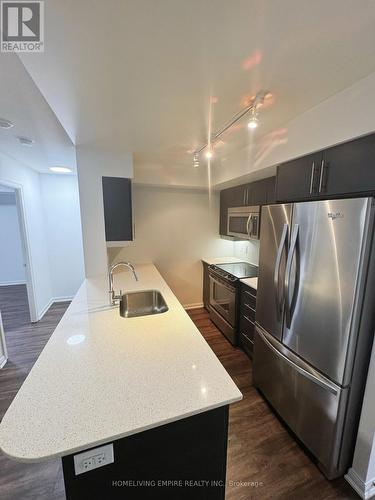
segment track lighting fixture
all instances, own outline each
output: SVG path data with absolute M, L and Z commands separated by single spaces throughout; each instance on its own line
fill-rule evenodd
M 199 167 L 199 155 L 198 153 L 194 153 L 193 165 L 195 168 Z
M 213 150 L 211 145 L 215 144 L 224 132 L 225 132 L 246 115 L 251 112 L 250 120 L 248 123 L 248 128 L 253 129 L 257 128 L 259 124 L 258 113 L 258 107 L 262 105 L 265 99 L 272 95 L 267 91 L 259 91 L 255 96 L 247 107 L 236 114 L 217 131 L 210 136 L 210 141 L 194 151 L 194 167 L 199 166 L 199 154 L 206 149 L 205 155 L 207 159 L 211 159 L 213 156 Z

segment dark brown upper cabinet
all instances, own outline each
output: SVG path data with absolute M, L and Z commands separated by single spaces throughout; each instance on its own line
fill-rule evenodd
M 320 195 L 332 197 L 337 196 L 347 196 L 353 194 L 371 194 L 375 192 L 375 133 L 325 150 L 323 156 L 323 163 L 321 175 L 321 184 Z
M 375 194 L 375 133 L 367 136 L 334 146 L 325 150 L 286 162 L 278 166 L 277 170 L 276 193 L 277 202 L 313 200 L 370 195 Z
M 263 180 L 265 186 L 266 192 L 266 204 L 274 204 L 276 201 L 276 177 L 274 176 Z
M 320 172 L 322 161 L 322 153 L 315 153 L 289 161 L 278 166 L 277 170 L 276 191 L 276 198 L 278 202 L 289 201 L 294 201 L 307 200 L 317 196 L 319 190 Z
M 230 188 L 230 207 L 236 207 L 247 206 L 252 203 L 249 203 L 249 185 L 247 184 L 243 184 L 245 185 L 241 185 Z
M 103 198 L 106 242 L 129 241 L 133 240 L 132 204 L 132 198 L 131 179 L 114 177 L 102 177 Z

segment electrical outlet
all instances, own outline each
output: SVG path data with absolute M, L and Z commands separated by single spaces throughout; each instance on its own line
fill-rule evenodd
M 94 458 L 91 457 L 83 460 L 82 460 L 81 464 L 81 468 L 85 470 L 86 471 L 92 469 L 94 466 L 95 462 Z
M 105 465 L 106 461 L 106 454 L 104 453 L 103 453 L 96 455 L 94 458 L 96 462 L 97 465 Z
M 78 475 L 89 471 L 109 464 L 114 462 L 113 443 L 106 445 L 93 449 L 74 455 L 74 462 L 75 474 Z

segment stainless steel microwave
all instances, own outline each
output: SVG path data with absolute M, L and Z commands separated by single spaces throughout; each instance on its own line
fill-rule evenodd
M 260 227 L 260 206 L 248 206 L 244 207 L 228 208 L 227 231 L 228 236 L 244 239 L 259 239 Z

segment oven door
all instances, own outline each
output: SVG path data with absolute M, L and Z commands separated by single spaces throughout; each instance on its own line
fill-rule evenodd
M 210 306 L 219 314 L 234 328 L 236 319 L 236 288 L 215 275 L 210 274 Z

